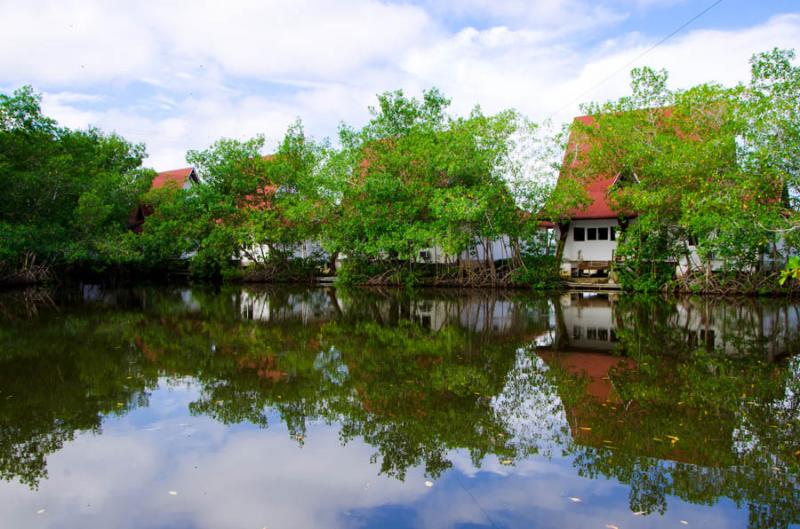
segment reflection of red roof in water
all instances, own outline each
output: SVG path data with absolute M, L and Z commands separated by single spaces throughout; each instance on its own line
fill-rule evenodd
M 549 365 L 556 364 L 572 374 L 589 377 L 589 382 L 587 388 L 587 394 L 601 401 L 607 401 L 611 396 L 613 387 L 609 375 L 610 370 L 615 367 L 623 369 L 633 369 L 637 366 L 633 360 L 599 353 L 541 351 L 537 354 Z
M 636 370 L 638 365 L 632 359 L 597 353 L 539 350 L 538 355 L 552 368 L 559 368 L 571 375 L 589 378 L 585 394 L 566 409 L 568 422 L 572 438 L 577 444 L 599 448 L 622 449 L 636 456 L 643 456 L 707 466 L 715 466 L 727 463 L 717 450 L 718 444 L 731 442 L 725 433 L 720 438 L 719 428 L 710 422 L 692 423 L 692 421 L 703 421 L 698 410 L 679 406 L 665 408 L 661 404 L 631 402 L 623 403 L 615 396 L 611 375 L 616 371 Z M 643 426 L 655 423 L 665 420 L 669 431 L 651 431 Z M 706 442 L 698 444 L 696 438 L 702 437 Z M 675 443 L 669 437 L 674 435 Z

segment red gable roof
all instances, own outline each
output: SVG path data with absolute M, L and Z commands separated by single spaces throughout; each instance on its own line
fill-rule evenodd
M 177 187 L 181 188 L 185 185 L 187 180 L 194 171 L 195 169 L 191 167 L 184 168 L 160 172 L 159 172 L 152 182 L 151 189 L 156 189 L 163 188 L 169 182 L 173 182 Z
M 616 176 L 599 175 L 584 183 L 584 187 L 591 201 L 589 205 L 582 209 L 573 210 L 570 215 L 572 219 L 600 219 L 617 218 L 620 214 L 614 210 L 608 202 L 608 194 L 609 190 L 616 180 Z M 584 160 L 584 156 L 589 152 L 591 145 L 586 142 L 580 143 L 578 136 L 580 127 L 572 126 L 559 179 L 571 178 L 571 170 L 579 167 Z M 592 126 L 596 120 L 591 116 L 579 116 L 574 119 L 574 123 L 580 123 L 586 126 Z

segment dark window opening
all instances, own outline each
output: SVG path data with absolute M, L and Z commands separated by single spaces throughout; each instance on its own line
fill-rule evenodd
M 588 328 L 587 331 L 586 336 L 588 340 L 597 340 L 597 329 L 595 328 Z
M 710 330 L 706 331 L 704 330 L 700 330 L 700 340 L 705 343 L 706 349 L 710 350 L 714 350 L 715 346 L 715 330 Z
M 608 240 L 609 238 L 609 228 L 598 228 L 598 233 L 597 231 L 598 236 L 598 240 Z
M 585 239 L 585 229 L 583 228 L 575 227 L 573 233 L 573 237 L 574 241 L 584 241 Z
M 581 337 L 581 327 L 579 326 L 574 326 L 573 329 L 573 339 L 579 340 Z
M 610 229 L 610 239 L 611 241 L 615 241 L 616 239 L 616 234 L 617 228 L 612 226 Z
M 587 240 L 597 240 L 597 228 L 588 228 L 587 231 Z
M 598 335 L 597 333 L 598 340 L 604 341 L 608 341 L 608 329 L 598 329 Z

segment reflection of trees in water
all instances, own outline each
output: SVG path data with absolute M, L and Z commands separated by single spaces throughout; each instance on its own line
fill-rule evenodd
M 598 359 L 610 358 L 591 351 L 576 351 L 568 339 L 563 351 L 550 353 L 551 373 L 556 378 L 575 442 L 570 446 L 579 472 L 587 477 L 606 476 L 630 485 L 632 511 L 665 512 L 668 495 L 674 495 L 693 503 L 712 504 L 722 495 L 749 507 L 752 527 L 784 527 L 798 521 L 798 435 L 797 376 L 781 357 L 797 348 L 796 307 L 769 301 L 749 312 L 752 301 L 710 304 L 707 300 L 684 300 L 669 303 L 660 298 L 622 299 L 608 305 L 615 325 L 617 363 L 597 372 Z M 571 392 L 566 389 L 582 381 L 585 391 Z M 715 340 L 691 340 L 703 331 Z M 597 386 L 607 387 L 604 395 Z
M 228 424 L 247 422 L 267 427 L 267 410 L 274 410 L 301 443 L 309 420 L 337 423 L 344 443 L 358 437 L 374 447 L 383 473 L 402 478 L 409 467 L 423 465 L 431 476 L 450 468 L 449 451 L 466 449 L 477 467 L 488 454 L 507 462 L 544 451 L 567 450 L 581 475 L 610 477 L 630 485 L 634 511 L 664 512 L 669 495 L 708 505 L 723 495 L 749 507 L 753 527 L 782 526 L 797 519 L 798 364 L 789 365 L 771 345 L 778 336 L 785 351 L 794 351 L 796 307 L 769 301 L 748 312 L 750 301 L 721 308 L 696 300 L 673 302 L 650 298 L 549 299 L 521 294 L 430 292 L 413 296 L 403 292 L 270 289 L 206 291 L 194 290 L 91 291 L 84 304 L 72 299 L 57 309 L 45 308 L 0 327 L 0 423 L 0 469 L 5 480 L 15 477 L 33 485 L 45 476 L 45 458 L 82 430 L 99 430 L 102 416 L 146 404 L 147 389 L 157 387 L 159 377 L 193 377 L 201 391 L 190 410 Z M 606 337 L 617 355 L 576 348 L 592 341 L 574 341 L 574 327 L 590 328 L 607 325 L 609 332 L 588 335 Z M 702 328 L 715 331 L 715 349 L 690 338 Z

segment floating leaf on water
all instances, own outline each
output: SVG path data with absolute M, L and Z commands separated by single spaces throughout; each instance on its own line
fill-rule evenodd
M 513 460 L 509 458 L 508 458 L 500 461 L 500 464 L 508 466 L 512 464 L 513 462 Z
M 177 496 L 177 491 L 171 490 L 169 491 L 169 495 L 173 496 Z
M 429 487 L 433 487 L 433 482 L 428 480 L 426 481 L 425 482 L 425 486 L 431 488 Z
M 619 527 L 615 525 L 611 524 L 606 524 L 606 526 L 604 526 L 608 529 L 619 529 Z
M 640 516 L 645 514 L 645 512 L 643 511 L 638 511 L 633 513 L 634 516 Z
M 583 427 L 579 427 L 580 430 L 586 431 L 590 431 L 593 430 L 589 427 L 581 426 Z
M 684 520 L 680 520 L 680 523 L 684 525 L 688 525 L 688 521 Z
M 125 404 L 121 402 L 118 402 L 115 404 L 119 407 L 123 407 L 124 405 Z
M 569 498 L 572 502 L 577 503 L 581 502 L 583 501 L 579 498 L 575 497 L 569 497 Z
M 44 514 L 45 513 L 45 509 L 43 508 L 36 511 L 37 516 L 38 515 Z

